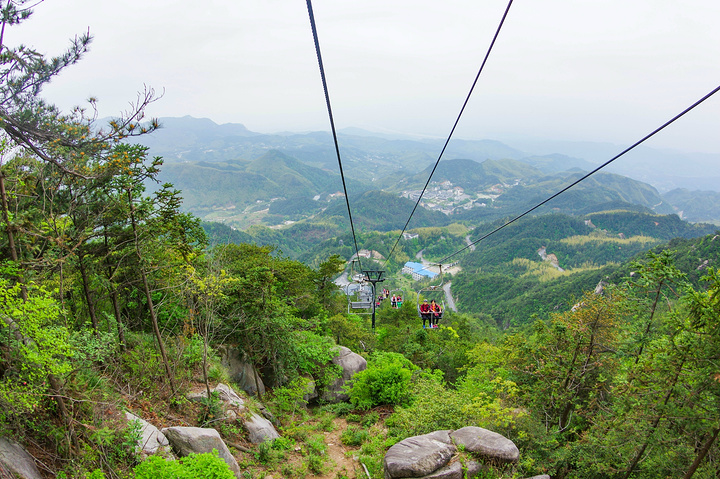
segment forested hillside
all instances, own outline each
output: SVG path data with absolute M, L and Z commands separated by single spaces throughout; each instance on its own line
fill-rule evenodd
M 342 191 L 342 184 L 339 175 L 307 165 L 274 149 L 251 161 L 231 160 L 222 162 L 172 163 L 165 166 L 159 176 L 159 181 L 172 183 L 183 191 L 183 210 L 197 215 L 208 221 L 220 221 L 244 228 L 256 223 L 277 224 L 289 218 L 296 220 L 309 217 L 327 207 L 332 199 L 329 195 Z M 361 191 L 365 188 L 359 183 L 351 180 L 347 182 L 354 191 Z M 258 212 L 262 213 L 257 219 L 253 220 Z
M 414 205 L 412 201 L 389 193 L 374 190 L 355 197 L 351 197 L 351 205 L 354 223 L 366 231 L 378 230 L 383 231 L 402 229 Z M 439 212 L 419 208 L 413 218 L 412 227 L 439 226 L 449 224 L 451 219 Z M 347 205 L 338 201 L 317 218 L 324 219 L 335 217 L 340 219 L 340 224 L 348 225 Z
M 662 216 L 643 213 L 617 211 L 593 214 L 582 217 L 559 215 L 548 215 L 524 220 L 510 225 L 478 244 L 475 251 L 466 254 L 461 261 L 463 270 L 452 283 L 460 307 L 471 311 L 490 315 L 504 328 L 526 324 L 538 316 L 545 317 L 552 311 L 563 311 L 570 308 L 583 291 L 592 290 L 601 281 L 617 270 L 619 265 L 670 239 L 682 237 L 693 238 L 712 233 L 716 228 L 711 225 L 691 225 L 681 221 L 674 215 Z M 472 234 L 476 237 L 480 237 L 503 223 L 499 222 L 478 227 Z M 552 256 L 552 260 L 541 257 L 540 253 Z
M 518 181 L 525 183 L 533 183 L 545 176 L 542 172 L 520 161 L 505 159 L 500 161 L 486 160 L 481 163 L 467 159 L 452 159 L 441 162 L 433 175 L 433 180 L 439 183 L 449 181 L 455 185 L 474 191 L 481 191 L 486 188 L 500 184 L 512 184 Z M 427 180 L 434 164 L 410 177 L 404 178 L 400 184 L 394 188 L 400 187 L 407 189 L 422 187 Z
M 161 181 L 173 183 L 184 192 L 183 209 L 209 221 L 218 221 L 243 229 L 255 224 L 275 226 L 304 220 L 312 222 L 316 215 L 330 208 L 322 217 L 337 216 L 340 225 L 346 221 L 341 219 L 344 202 L 338 202 L 343 193 L 342 182 L 334 169 L 320 169 L 274 149 L 250 161 L 237 159 L 220 162 L 177 162 L 166 165 L 159 177 Z M 581 177 L 585 172 L 556 172 L 549 175 L 525 163 L 511 159 L 487 160 L 481 163 L 472 160 L 452 159 L 440 162 L 418 211 L 417 216 L 433 216 L 427 210 L 443 212 L 455 221 L 482 222 L 517 214 L 539 202 Z M 571 214 L 582 214 L 614 208 L 646 209 L 661 214 L 676 212 L 652 186 L 622 176 L 606 173 L 597 173 L 541 208 L 536 213 L 561 212 Z M 373 199 L 364 192 L 380 190 L 414 200 L 418 199 L 433 165 L 416 172 L 403 171 L 382 173 L 376 181 L 368 182 L 346 178 L 346 186 L 353 202 L 361 202 L 358 216 L 362 216 L 369 229 L 393 229 L 398 221 L 368 220 L 372 216 L 394 213 L 408 215 L 413 206 L 405 207 L 400 199 L 378 196 L 378 203 L 389 202 L 385 209 L 366 206 Z M 435 219 L 430 222 L 436 225 L 453 221 Z M 429 225 L 428 218 L 420 218 L 420 227 Z
M 691 191 L 687 189 L 676 189 L 663 194 L 663 197 L 667 203 L 672 204 L 676 211 L 687 221 L 706 221 L 718 223 L 718 219 L 720 216 L 720 193 L 713 191 Z

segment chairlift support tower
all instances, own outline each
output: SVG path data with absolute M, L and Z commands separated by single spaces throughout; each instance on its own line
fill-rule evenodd
M 373 332 L 375 330 L 376 298 L 376 283 L 386 280 L 382 278 L 384 271 L 380 270 L 364 270 L 363 272 L 365 276 L 365 281 L 372 283 L 372 292 L 373 296 L 372 305 L 372 321 L 371 323 Z

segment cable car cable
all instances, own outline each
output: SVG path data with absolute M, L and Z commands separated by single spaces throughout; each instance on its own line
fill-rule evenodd
M 457 251 L 440 260 L 439 263 L 443 263 L 448 259 L 473 246 L 495 233 L 518 220 L 578 184 L 635 148 L 661 131 L 671 124 L 685 115 L 718 92 L 720 89 L 720 85 L 677 115 L 638 141 L 595 169 L 556 193 L 511 220 Z
M 362 264 L 360 258 L 359 251 L 349 200 L 342 164 L 337 136 L 328 90 L 318 37 L 311 0 L 306 0 L 307 6 L 314 42 L 322 82 L 331 128 L 341 178 L 346 201 L 347 208 L 357 259 L 362 271 Z
M 383 266 L 384 267 L 390 259 L 394 251 L 407 228 L 409 223 L 418 207 L 423 196 L 453 135 L 456 128 L 468 103 L 481 74 L 488 60 L 490 54 L 494 46 L 514 0 L 509 0 L 506 8 L 481 65 L 463 104 L 450 132 L 420 195 L 405 224 L 390 252 Z

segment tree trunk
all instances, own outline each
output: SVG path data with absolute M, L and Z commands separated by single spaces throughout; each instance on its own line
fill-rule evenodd
M 709 451 L 717 437 L 720 432 L 720 428 L 715 428 L 711 435 L 705 443 L 703 447 L 699 452 L 695 459 L 686 473 L 683 477 L 683 479 L 690 479 L 694 474 L 698 467 Z
M 123 352 L 126 348 L 126 344 L 123 323 L 119 305 L 118 288 L 112 281 L 114 274 L 112 266 L 109 262 L 108 259 L 110 252 L 106 224 L 103 227 L 103 237 L 105 248 L 105 252 L 106 256 L 104 261 L 107 267 L 106 277 L 109 284 L 108 288 L 112 302 L 114 315 L 116 321 L 120 349 Z
M 629 479 L 637 465 L 640 461 L 644 454 L 644 453 L 648 446 L 651 438 L 663 417 L 663 414 L 659 414 L 654 420 L 643 444 L 636 454 L 622 479 Z M 679 366 L 675 376 L 663 401 L 663 408 L 667 405 L 672 396 L 673 390 L 680 376 L 684 363 L 684 357 Z
M 145 269 L 142 263 L 143 260 L 139 245 L 139 238 L 136 221 L 134 213 L 135 211 L 131 192 L 128 189 L 127 195 L 130 212 L 131 224 L 133 232 L 135 249 L 139 264 L 139 271 L 142 280 L 144 291 L 150 314 L 154 334 L 157 340 L 163 363 L 170 386 L 172 394 L 176 395 L 176 390 L 173 377 L 160 331 L 149 285 Z
M 126 349 L 126 343 L 123 324 L 120 311 L 118 295 L 117 288 L 114 288 L 111 293 L 111 299 L 113 307 L 114 314 L 116 321 L 117 325 L 118 335 L 120 350 L 123 351 Z
M 0 196 L 2 204 L 2 210 L 3 220 L 6 226 L 6 232 L 8 239 L 10 253 L 11 259 L 15 264 L 19 264 L 17 250 L 15 243 L 13 227 L 10 223 L 8 209 L 8 205 L 5 184 L 5 174 L 0 169 Z M 21 297 L 25 302 L 28 299 L 27 292 L 24 282 L 20 277 L 21 289 Z
M 664 280 L 661 280 L 659 284 L 657 289 L 655 298 L 651 308 L 651 311 L 649 320 L 643 335 L 641 341 L 646 340 L 651 328 L 652 323 L 661 292 L 661 290 Z M 644 345 L 642 341 L 641 344 L 636 357 L 635 364 L 638 364 L 641 355 L 644 349 Z
M 96 313 L 95 306 L 90 289 L 88 276 L 84 261 L 85 254 L 79 250 L 77 255 L 78 257 L 79 268 L 81 275 L 83 290 L 85 297 L 92 326 L 96 337 L 99 333 L 99 324 Z

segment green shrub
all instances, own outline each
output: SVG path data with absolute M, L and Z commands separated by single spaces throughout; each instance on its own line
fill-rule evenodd
M 223 383 L 227 384 L 231 382 L 230 376 L 226 368 L 221 365 L 213 360 L 213 362 L 209 365 L 208 370 L 208 378 L 210 382 L 217 383 Z
M 374 411 L 367 414 L 363 417 L 362 418 L 361 422 L 362 426 L 368 428 L 373 425 L 376 424 L 380 417 L 378 412 Z
M 335 430 L 334 415 L 326 412 L 322 412 L 318 417 L 318 426 L 317 424 L 318 429 L 324 431 L 329 432 Z
M 309 471 L 316 475 L 321 475 L 327 472 L 328 467 L 324 456 L 314 454 L 310 454 L 307 458 L 307 466 Z
M 271 442 L 273 449 L 278 450 L 290 450 L 296 445 L 295 441 L 291 438 L 279 437 Z
M 217 450 L 213 450 L 212 453 L 192 454 L 177 461 L 168 461 L 158 456 L 152 456 L 134 468 L 136 479 L 234 479 L 235 476 L 223 459 L 219 458 Z
M 259 444 L 257 450 L 254 454 L 257 461 L 266 466 L 270 467 L 274 467 L 286 459 L 286 455 L 284 449 L 278 449 L 273 447 L 273 442 L 267 441 Z
M 347 422 L 360 423 L 362 419 L 361 415 L 352 413 L 354 414 L 349 414 L 346 416 L 346 420 Z
M 141 334 L 129 334 L 126 336 L 127 344 L 127 349 L 121 354 L 121 362 L 123 373 L 123 380 L 132 391 L 144 390 L 154 391 L 161 385 L 165 383 L 166 378 L 160 355 L 155 345 L 153 336 Z
M 340 438 L 342 443 L 349 446 L 360 446 L 369 439 L 369 435 L 368 431 L 357 426 L 350 425 L 346 430 L 342 432 Z
M 322 435 L 313 435 L 306 443 L 306 447 L 309 454 L 321 455 L 325 454 L 327 450 L 327 446 Z
M 375 352 L 368 362 L 367 369 L 356 374 L 349 392 L 351 403 L 356 407 L 362 409 L 369 409 L 375 406 L 386 404 L 393 405 L 403 405 L 408 403 L 411 397 L 409 388 L 412 371 L 419 369 L 399 353 L 385 352 Z
M 410 388 L 413 399 L 412 405 L 396 408 L 395 413 L 386 419 L 385 423 L 393 436 L 401 438 L 429 433 L 436 430 L 451 429 L 457 429 L 469 425 L 476 425 L 468 415 L 465 410 L 468 401 L 455 390 L 447 389 L 442 382 L 442 374 L 439 370 L 433 374 L 425 372 L 414 376 Z
M 217 419 L 221 418 L 224 413 L 224 403 L 219 398 L 217 391 L 212 391 L 210 397 L 204 397 L 200 399 L 201 408 L 199 414 L 198 421 L 201 427 L 206 427 L 208 423 L 213 422 Z
M 270 407 L 278 413 L 283 414 L 293 414 L 300 409 L 304 409 L 307 403 L 304 397 L 308 392 L 308 388 L 311 380 L 303 377 L 298 377 L 285 386 L 273 389 L 273 395 Z
M 204 347 L 204 342 L 202 337 L 194 333 L 189 339 L 185 339 L 182 344 L 178 345 L 182 351 L 184 364 L 189 370 L 201 364 L 203 359 Z M 208 346 L 208 359 L 211 359 L 213 355 L 212 349 Z
M 339 403 L 322 405 L 321 410 L 327 412 L 334 414 L 338 416 L 345 416 L 349 414 L 356 409 L 349 403 L 341 402 Z
M 73 362 L 86 366 L 99 363 L 105 363 L 112 359 L 116 353 L 117 345 L 116 337 L 114 332 L 109 333 L 92 330 L 88 328 L 73 332 L 69 339 L 73 349 Z

